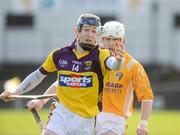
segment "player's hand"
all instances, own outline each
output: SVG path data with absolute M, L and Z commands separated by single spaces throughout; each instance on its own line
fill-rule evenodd
M 45 101 L 41 99 L 42 100 L 38 99 L 34 99 L 36 100 L 32 100 L 28 102 L 27 101 L 26 108 L 27 106 L 27 110 L 32 110 L 34 108 L 38 110 L 42 109 L 43 105 L 44 107 Z
M 18 93 L 14 92 L 9 92 L 5 90 L 6 91 L 3 91 L 0 95 L 0 99 L 6 102 L 8 102 L 14 100 L 16 98 L 11 98 L 8 96 L 12 95 L 16 95 Z
M 115 47 L 114 45 L 113 53 L 115 56 L 117 60 L 122 60 L 124 56 L 124 44 L 121 42 L 117 41 Z
M 136 131 L 137 135 L 148 135 L 148 130 L 146 126 L 138 125 L 140 126 L 138 126 Z

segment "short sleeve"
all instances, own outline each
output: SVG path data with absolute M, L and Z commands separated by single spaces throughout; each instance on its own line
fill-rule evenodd
M 56 65 L 55 65 L 53 57 L 55 52 L 57 51 L 55 50 L 53 51 L 49 54 L 47 58 L 41 66 L 40 69 L 41 73 L 45 74 L 49 74 L 47 73 L 53 72 L 57 70 Z
M 100 51 L 100 57 L 99 55 L 100 59 L 99 57 L 100 61 L 101 67 L 103 75 L 105 75 L 105 74 L 108 70 L 108 69 L 105 63 L 106 63 L 106 61 L 110 56 L 110 52 L 106 49 L 99 49 Z
M 138 101 L 147 100 L 152 100 L 154 98 L 152 89 L 150 84 L 149 79 L 143 67 L 140 63 L 136 63 L 133 68 L 133 84 L 135 89 L 136 95 L 138 99 Z

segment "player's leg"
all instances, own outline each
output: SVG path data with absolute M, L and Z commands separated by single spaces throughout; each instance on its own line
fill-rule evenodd
M 59 104 L 58 102 L 54 102 L 53 104 L 52 102 L 51 109 L 51 110 L 49 114 L 47 123 L 45 125 L 41 135 L 66 135 L 67 133 L 66 123 L 64 121 L 64 114 L 63 110 Z
M 45 133 L 51 131 L 55 132 L 58 135 L 94 135 L 95 131 L 94 132 L 95 121 L 95 117 L 91 118 L 86 118 L 76 114 L 68 109 L 62 104 L 60 102 L 56 102 L 55 107 L 55 108 L 49 116 L 49 119 L 45 127 L 46 130 L 44 130 Z M 47 134 L 43 134 L 41 135 L 45 135 Z M 47 135 L 49 135 L 48 133 Z M 53 133 L 52 135 L 54 135 Z
M 48 129 L 43 129 L 42 133 L 40 134 L 43 135 L 59 135 L 53 131 L 52 131 Z
M 96 135 L 123 135 L 125 134 L 126 126 L 126 119 L 123 117 L 110 113 L 101 112 L 97 115 L 96 124 Z
M 125 135 L 123 133 L 115 131 L 107 130 L 109 131 L 105 131 L 102 133 L 96 133 L 96 135 Z
M 116 133 L 115 133 L 112 131 L 106 131 L 105 133 L 101 133 L 98 135 L 120 135 Z
M 94 135 L 95 133 L 95 117 L 90 118 L 86 118 L 79 116 L 77 116 L 78 123 L 76 123 L 77 128 L 73 130 L 76 130 L 76 134 L 74 135 Z
M 95 117 L 91 117 L 87 118 L 88 117 L 81 116 L 68 109 L 64 106 L 59 104 L 60 107 L 61 105 L 61 109 L 65 113 L 60 115 L 64 115 L 63 116 L 65 127 L 67 130 L 66 135 L 68 134 L 69 135 L 94 135 L 95 133 Z

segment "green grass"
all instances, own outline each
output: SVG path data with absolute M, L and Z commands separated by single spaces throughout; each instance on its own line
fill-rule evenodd
M 40 131 L 38 126 L 34 119 L 32 113 L 24 110 L 2 110 L 1 108 L 0 113 L 0 135 L 39 135 Z M 153 111 L 149 121 L 149 135 L 180 135 L 180 111 Z M 127 135 L 136 135 L 136 128 L 138 124 L 140 117 L 140 112 L 136 110 L 133 114 L 132 117 L 129 118 L 128 123 Z M 40 116 L 44 123 L 47 120 L 48 110 L 44 110 L 39 112 Z
M 149 135 L 180 135 L 180 111 L 153 111 L 149 120 Z M 128 123 L 127 135 L 135 135 L 136 128 L 139 122 L 140 117 L 140 113 L 139 111 L 135 111 L 132 116 L 132 117 L 129 118 Z

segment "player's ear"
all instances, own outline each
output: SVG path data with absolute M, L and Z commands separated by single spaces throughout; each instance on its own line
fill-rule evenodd
M 125 38 L 121 39 L 124 41 L 122 41 L 124 46 L 125 46 L 125 41 L 126 43 Z
M 78 28 L 79 27 L 75 27 L 74 30 L 75 34 L 77 35 L 79 33 Z

